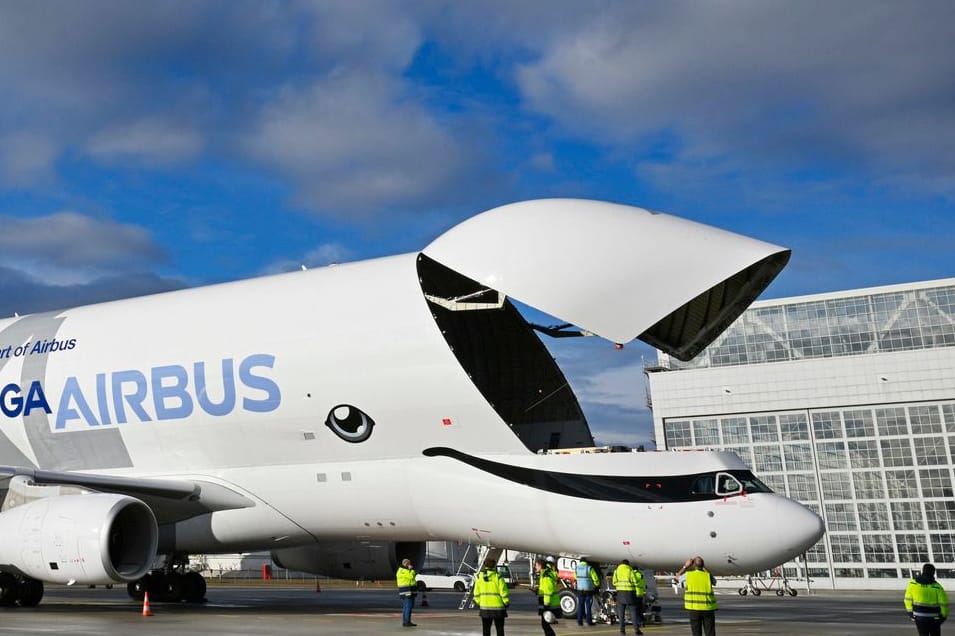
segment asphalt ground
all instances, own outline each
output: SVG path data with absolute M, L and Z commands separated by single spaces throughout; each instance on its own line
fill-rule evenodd
M 101 636 L 107 634 L 168 635 L 212 634 L 245 635 L 373 635 L 391 633 L 437 636 L 481 635 L 480 620 L 475 610 L 457 610 L 462 594 L 451 592 L 428 592 L 428 607 L 416 607 L 413 618 L 417 628 L 401 628 L 400 602 L 394 590 L 379 588 L 336 588 L 316 592 L 312 585 L 273 585 L 210 585 L 206 603 L 196 605 L 151 603 L 152 616 L 142 616 L 142 603 L 131 600 L 122 589 L 48 586 L 42 603 L 34 608 L 0 608 L 0 634 L 59 634 Z M 915 630 L 902 609 L 903 581 L 898 592 L 848 592 L 816 591 L 811 595 L 743 597 L 731 591 L 718 595 L 717 632 L 722 636 L 769 634 L 777 635 L 860 636 L 914 634 Z M 542 634 L 534 595 L 525 589 L 513 590 L 506 631 L 509 636 Z M 669 589 L 661 590 L 662 622 L 643 628 L 648 636 L 688 635 L 690 631 L 682 603 Z M 561 619 L 556 627 L 557 634 L 586 634 L 610 636 L 619 634 L 619 624 L 578 627 L 575 620 Z

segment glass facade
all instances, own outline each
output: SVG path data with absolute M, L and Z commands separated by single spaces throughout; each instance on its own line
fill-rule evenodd
M 930 288 L 867 294 L 859 296 L 754 307 L 745 312 L 712 344 L 692 360 L 684 363 L 670 358 L 665 365 L 672 369 L 717 367 L 843 356 L 955 346 L 955 284 Z
M 808 298 L 756 303 L 695 359 L 682 363 L 660 353 L 659 365 L 647 368 L 652 388 L 660 380 L 663 404 L 653 402 L 658 439 L 666 449 L 716 449 L 733 451 L 772 489 L 806 505 L 824 518 L 827 534 L 807 552 L 804 572 L 791 563 L 784 566 L 789 576 L 808 576 L 836 587 L 886 587 L 929 562 L 935 562 L 939 578 L 955 578 L 955 351 L 863 359 L 856 365 L 830 365 L 826 359 L 896 352 L 914 352 L 955 347 L 955 279 Z M 720 399 L 695 404 L 695 387 L 717 388 L 725 381 L 734 385 Z M 912 379 L 886 390 L 872 381 L 886 382 L 879 369 L 887 365 Z M 757 378 L 762 392 L 756 400 L 745 384 Z M 689 374 L 678 381 L 680 369 L 711 369 L 713 373 Z M 817 360 L 819 365 L 776 365 L 778 362 Z M 759 372 L 721 368 L 761 364 Z M 833 368 L 846 383 L 832 386 Z M 675 418 L 669 411 L 695 415 Z
M 736 451 L 772 489 L 807 505 L 825 518 L 827 533 L 822 541 L 807 553 L 807 565 L 813 577 L 903 578 L 926 562 L 933 562 L 941 570 L 955 570 L 955 504 L 952 454 L 955 447 L 955 401 L 880 407 L 814 410 L 780 413 L 756 413 L 704 419 L 676 419 L 663 422 L 667 449 L 715 448 Z M 797 576 L 795 567 L 786 567 L 790 575 Z

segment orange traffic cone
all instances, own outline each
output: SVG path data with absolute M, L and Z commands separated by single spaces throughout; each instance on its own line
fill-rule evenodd
M 144 593 L 144 601 L 142 611 L 142 616 L 153 616 L 153 613 L 151 612 L 148 594 L 148 591 Z

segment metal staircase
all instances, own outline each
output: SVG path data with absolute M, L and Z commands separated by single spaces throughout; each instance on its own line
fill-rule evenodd
M 465 590 L 464 595 L 459 605 L 459 610 L 470 609 L 474 608 L 475 604 L 473 593 L 473 589 L 478 573 L 486 566 L 496 567 L 505 549 L 493 546 L 481 545 L 479 549 L 477 563 L 477 569 L 473 572 L 469 582 Z M 466 560 L 468 552 L 466 551 L 462 564 L 462 568 L 474 569 L 471 566 L 466 564 Z

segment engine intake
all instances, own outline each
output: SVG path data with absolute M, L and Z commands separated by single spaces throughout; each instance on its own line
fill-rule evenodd
M 43 498 L 0 512 L 0 569 L 11 570 L 42 581 L 65 583 L 103 584 L 134 581 L 147 573 L 155 558 L 158 541 L 157 523 L 151 509 L 140 500 L 125 495 L 94 493 Z

